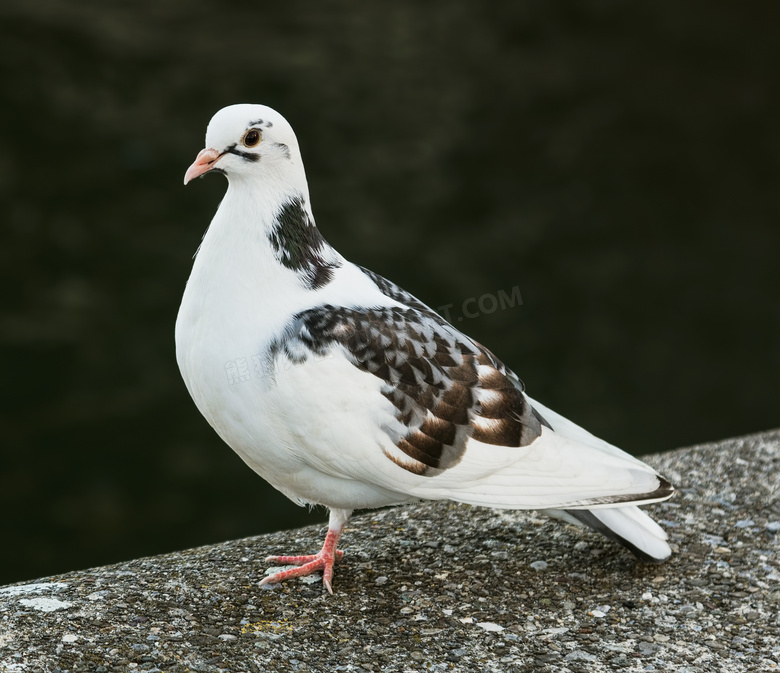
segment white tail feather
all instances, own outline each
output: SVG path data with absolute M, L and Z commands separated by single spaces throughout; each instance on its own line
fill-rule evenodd
M 665 531 L 648 515 L 636 506 L 627 506 L 602 509 L 584 510 L 597 519 L 599 523 L 614 534 L 620 542 L 640 552 L 656 561 L 663 561 L 671 555 L 671 550 L 666 541 L 668 537 Z M 553 510 L 542 510 L 546 515 L 579 525 L 584 524 L 575 518 L 576 511 Z

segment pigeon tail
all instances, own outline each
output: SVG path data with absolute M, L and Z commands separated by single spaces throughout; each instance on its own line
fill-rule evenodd
M 667 534 L 650 516 L 636 506 L 587 510 L 545 510 L 545 514 L 574 523 L 587 526 L 626 547 L 639 559 L 648 563 L 660 563 L 670 557 L 671 550 L 667 542 Z

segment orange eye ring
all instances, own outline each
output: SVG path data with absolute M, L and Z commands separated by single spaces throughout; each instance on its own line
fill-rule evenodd
M 261 132 L 256 129 L 250 129 L 243 136 L 241 141 L 244 146 L 248 148 L 256 147 L 260 142 L 262 138 Z

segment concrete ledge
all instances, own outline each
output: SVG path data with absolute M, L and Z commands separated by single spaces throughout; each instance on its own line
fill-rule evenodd
M 676 555 L 659 567 L 637 564 L 627 552 L 591 533 L 525 513 L 486 510 L 444 503 L 427 503 L 355 517 L 344 538 L 345 560 L 336 568 L 333 597 L 324 593 L 320 583 L 291 582 L 269 590 L 257 587 L 267 568 L 262 559 L 269 554 L 317 550 L 325 530 L 319 527 L 300 529 L 57 576 L 0 589 L 0 670 L 25 672 L 186 671 L 556 671 L 772 671 L 780 662 L 780 430 L 653 456 L 647 459 L 681 488 L 672 502 L 653 506 L 654 515 L 669 529 Z

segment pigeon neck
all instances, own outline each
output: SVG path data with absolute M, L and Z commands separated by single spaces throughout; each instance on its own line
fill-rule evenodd
M 300 276 L 309 289 L 317 289 L 326 285 L 332 280 L 334 270 L 342 265 L 338 254 L 324 239 L 317 228 L 303 195 L 298 195 L 291 198 L 284 202 L 276 215 L 274 223 L 268 235 L 268 239 L 277 261 Z
M 324 239 L 315 225 L 308 200 L 308 190 L 291 189 L 281 190 L 268 189 L 269 185 L 250 185 L 239 183 L 231 184 L 204 240 L 199 256 L 204 253 L 206 247 L 220 249 L 223 254 L 229 249 L 233 257 L 250 264 L 259 264 L 265 275 L 297 278 L 298 284 L 306 289 L 317 290 L 331 282 L 335 270 L 345 261 Z

